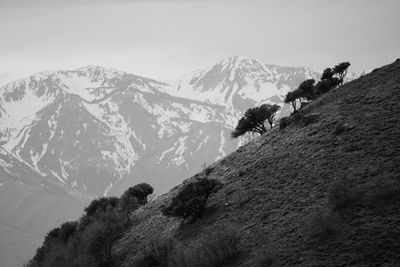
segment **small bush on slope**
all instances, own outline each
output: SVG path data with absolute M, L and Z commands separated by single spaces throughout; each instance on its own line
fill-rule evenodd
M 198 249 L 198 253 L 202 259 L 201 261 L 203 266 L 213 266 L 211 267 L 227 266 L 231 264 L 236 260 L 240 253 L 240 249 L 239 246 L 240 242 L 240 238 L 236 230 L 228 227 L 227 229 L 223 230 L 212 230 L 205 236 Z
M 296 113 L 295 113 L 288 117 L 285 117 L 281 118 L 279 125 L 279 129 L 282 130 L 291 125 L 297 125 L 301 127 L 302 127 L 318 122 L 320 116 L 317 114 L 311 114 L 305 115 L 300 111 Z
M 163 209 L 162 211 L 164 215 L 182 218 L 185 220 L 189 218 L 193 221 L 200 217 L 204 210 L 209 196 L 213 193 L 217 191 L 222 187 L 222 183 L 214 179 L 203 178 L 197 181 L 188 184 L 184 186 L 178 194 L 172 200 L 169 206 Z
M 177 266 L 175 257 L 175 253 L 177 241 L 170 237 L 169 238 L 163 237 L 151 241 L 143 247 L 133 264 L 134 266 L 147 267 L 160 267 Z
M 235 262 L 240 254 L 240 238 L 235 228 L 228 227 L 224 230 L 208 229 L 208 234 L 203 238 L 197 241 L 195 247 L 191 248 L 188 248 L 172 237 L 163 237 L 155 239 L 147 243 L 138 254 L 132 265 L 142 267 L 202 267 L 206 266 L 211 267 L 218 267 L 229 266 Z
M 370 201 L 376 204 L 383 201 L 390 201 L 394 197 L 400 195 L 400 177 L 385 171 L 376 177 L 375 178 L 372 183 L 372 187 L 370 191 L 369 196 Z
M 355 199 L 355 193 L 352 189 L 350 184 L 349 183 L 346 179 L 340 179 L 333 184 L 328 193 L 327 197 L 328 199 L 328 203 L 331 207 L 333 211 L 338 211 L 343 209 L 349 206 Z
M 131 187 L 125 191 L 121 197 L 121 201 L 124 202 L 128 202 L 132 201 L 128 199 L 132 198 L 136 198 L 138 203 L 142 205 L 147 203 L 147 197 L 151 194 L 152 194 L 154 190 L 153 187 L 146 183 L 142 183 Z
M 85 208 L 86 215 L 90 216 L 94 216 L 96 213 L 100 213 L 105 212 L 108 206 L 115 207 L 116 207 L 119 201 L 120 200 L 116 197 L 101 197 L 101 198 L 93 200 L 89 205 L 89 206 Z
M 307 224 L 309 237 L 313 240 L 321 241 L 325 240 L 330 236 L 335 233 L 336 229 L 336 214 L 332 213 L 330 210 L 326 211 L 327 210 L 320 209 L 311 214 L 308 218 Z
M 326 239 L 335 233 L 338 227 L 340 216 L 340 212 L 347 208 L 352 203 L 356 200 L 355 191 L 351 188 L 351 184 L 345 177 L 336 181 L 329 189 L 327 196 L 327 205 L 325 205 L 318 210 L 313 213 L 309 216 L 307 220 L 309 237 L 312 239 L 320 241 L 326 240 Z

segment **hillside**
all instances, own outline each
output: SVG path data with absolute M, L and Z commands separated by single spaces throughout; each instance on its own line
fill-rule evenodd
M 282 105 L 283 94 L 291 88 L 295 87 L 304 79 L 320 75 L 303 67 L 281 67 L 242 57 L 232 57 L 216 64 L 213 68 L 204 70 L 204 76 L 194 89 L 191 84 L 180 83 L 180 92 L 175 91 L 175 87 L 162 82 L 113 69 L 96 66 L 88 66 L 76 69 L 41 72 L 0 87 L 0 207 L 1 218 L 0 223 L 0 247 L 14 248 L 5 250 L 0 258 L 0 266 L 18 266 L 33 254 L 46 232 L 67 220 L 76 220 L 92 199 L 102 196 L 120 196 L 127 188 L 140 182 L 148 182 L 154 187 L 156 194 L 162 194 L 200 170 L 204 164 L 210 164 L 237 149 L 247 139 L 229 140 L 229 134 L 244 110 L 263 101 Z M 212 103 L 206 96 L 216 95 L 222 85 L 224 89 Z M 197 89 L 197 98 L 190 98 L 192 91 Z M 281 114 L 288 112 L 288 105 L 284 105 Z M 8 225 L 14 227 L 12 233 L 2 235 L 10 229 Z M 28 236 L 30 241 L 18 242 Z M 31 236 L 25 235 L 26 231 L 35 234 Z M 190 94 L 179 95 L 184 91 Z
M 124 260 L 122 266 L 132 266 L 138 251 L 150 240 L 159 240 L 163 237 L 171 236 L 189 248 L 202 244 L 210 228 L 223 230 L 231 226 L 241 238 L 239 246 L 242 252 L 234 265 L 241 266 L 254 266 L 262 260 L 272 259 L 274 266 L 306 266 L 381 265 L 394 266 L 400 263 L 400 230 L 398 226 L 400 222 L 400 179 L 400 59 L 395 63 L 385 66 L 340 87 L 316 100 L 301 111 L 303 116 L 313 116 L 308 124 L 298 122 L 282 130 L 277 127 L 263 136 L 243 146 L 210 167 L 208 177 L 219 179 L 225 187 L 210 197 L 205 215 L 194 223 L 180 225 L 180 221 L 164 217 L 160 211 L 178 191 L 182 184 L 141 208 L 132 215 L 136 224 L 113 248 L 114 254 Z M 340 198 L 340 192 L 348 193 L 346 207 L 335 209 L 335 196 Z M 204 171 L 183 182 L 184 184 L 207 175 Z

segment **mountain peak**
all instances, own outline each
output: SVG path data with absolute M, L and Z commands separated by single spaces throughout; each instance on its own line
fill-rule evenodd
M 229 110 L 234 113 L 242 113 L 246 108 L 256 105 L 260 103 L 271 102 L 271 98 L 278 99 L 282 99 L 287 92 L 297 86 L 304 80 L 308 78 L 316 78 L 319 74 L 302 67 L 295 67 L 291 68 L 274 65 L 267 65 L 259 60 L 239 55 L 235 55 L 219 62 L 208 68 L 191 73 L 184 76 L 173 86 L 166 88 L 167 92 L 174 95 L 225 106 Z
M 91 73 L 111 73 L 118 74 L 123 75 L 121 74 L 126 74 L 126 72 L 112 68 L 108 68 L 103 66 L 95 65 L 88 65 L 76 69 L 73 71 L 81 71 Z
M 266 65 L 262 62 L 256 59 L 248 57 L 237 55 L 235 55 L 216 64 L 217 65 L 228 67 L 230 69 L 235 69 L 247 66 L 264 66 Z

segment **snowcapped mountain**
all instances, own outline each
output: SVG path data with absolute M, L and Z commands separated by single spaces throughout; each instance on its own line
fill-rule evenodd
M 2 223 L 13 224 L 18 229 L 43 237 L 44 233 L 61 222 L 76 218 L 91 198 L 106 195 L 119 195 L 130 186 L 142 182 L 147 182 L 153 185 L 158 193 L 163 192 L 199 170 L 204 163 L 209 164 L 234 150 L 239 145 L 237 141 L 227 142 L 231 128 L 227 121 L 233 122 L 234 118 L 224 113 L 224 107 L 172 96 L 160 91 L 166 84 L 149 79 L 106 68 L 90 66 L 71 71 L 62 71 L 39 73 L 28 78 L 8 84 L 0 88 L 0 140 L 1 148 L 0 189 L 2 198 L 1 213 L 7 215 L 7 222 L 0 221 L 0 229 Z M 11 210 L 8 200 L 3 198 L 15 199 Z M 24 196 L 31 199 L 27 204 Z M 30 224 L 41 220 L 46 222 Z M 20 214 L 29 214 L 20 218 Z
M 184 76 L 177 82 L 171 85 L 121 71 L 95 66 L 89 66 L 69 71 L 40 72 L 30 77 L 0 87 L 0 214 L 0 250 L 10 254 L 20 250 L 14 248 L 22 246 L 16 240 L 31 240 L 24 243 L 27 252 L 26 257 L 30 257 L 46 232 L 62 222 L 77 218 L 92 198 L 107 195 L 119 195 L 130 186 L 143 182 L 149 182 L 158 193 L 162 193 L 200 170 L 206 164 L 210 164 L 233 151 L 246 140 L 230 140 L 230 132 L 246 109 L 265 102 L 281 104 L 284 95 L 307 78 L 318 78 L 320 74 L 304 67 L 284 67 L 265 64 L 257 60 L 236 56 L 218 63 L 208 69 L 194 72 Z M 284 105 L 280 113 L 285 114 L 290 110 Z M 1 254 L 0 258 L 11 258 Z M 11 226 L 13 235 L 9 235 Z
M 228 112 L 236 116 L 240 116 L 247 108 L 258 105 L 261 103 L 275 103 L 282 104 L 283 100 L 285 94 L 297 86 L 306 79 L 310 78 L 319 79 L 320 73 L 304 67 L 285 67 L 274 65 L 269 65 L 255 59 L 238 56 L 235 56 L 218 63 L 207 69 L 195 71 L 184 76 L 171 86 L 164 87 L 165 92 L 177 96 L 225 106 Z
M 174 97 L 159 91 L 165 84 L 119 71 L 90 66 L 72 71 L 59 71 L 52 73 L 40 73 L 26 79 L 9 84 L 2 88 L 0 99 L 2 114 L 1 119 L 1 141 L 5 150 L 42 176 L 64 185 L 69 189 L 78 190 L 92 196 L 107 194 L 113 185 L 129 174 L 138 160 L 152 154 L 152 161 L 161 164 L 180 166 L 190 169 L 184 154 L 197 152 L 188 149 L 193 146 L 211 142 L 213 138 L 206 134 L 201 134 L 205 130 L 191 133 L 192 129 L 206 129 L 208 124 L 217 124 L 221 131 L 225 128 L 225 132 L 216 135 L 227 137 L 228 129 L 224 122 L 235 120 L 223 113 L 223 107 Z M 228 152 L 224 151 L 215 156 L 222 155 Z

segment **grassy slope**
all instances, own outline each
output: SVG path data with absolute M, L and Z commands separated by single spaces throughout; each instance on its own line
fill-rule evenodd
M 138 223 L 114 248 L 115 253 L 127 255 L 125 263 L 128 267 L 138 248 L 147 240 L 171 233 L 188 246 L 197 242 L 210 226 L 221 228 L 231 225 L 235 226 L 242 237 L 243 254 L 236 264 L 243 266 L 254 266 L 258 254 L 270 254 L 274 261 L 274 265 L 333 266 L 349 264 L 400 263 L 400 192 L 397 188 L 400 175 L 400 60 L 346 84 L 319 99 L 305 108 L 304 113 L 319 115 L 318 121 L 303 127 L 291 126 L 282 131 L 276 128 L 213 165 L 214 169 L 208 177 L 222 180 L 225 186 L 209 200 L 209 208 L 203 218 L 191 225 L 179 227 L 179 221 L 161 216 L 160 209 L 177 191 L 178 187 L 142 208 L 135 215 Z M 349 180 L 355 198 L 345 210 L 328 218 L 335 223 L 336 232 L 317 242 L 309 237 L 311 224 L 310 219 L 316 211 L 328 212 L 327 193 L 335 181 L 344 177 Z M 345 125 L 346 132 L 335 134 L 335 128 Z M 191 178 L 203 177 L 205 173 L 200 173 Z

